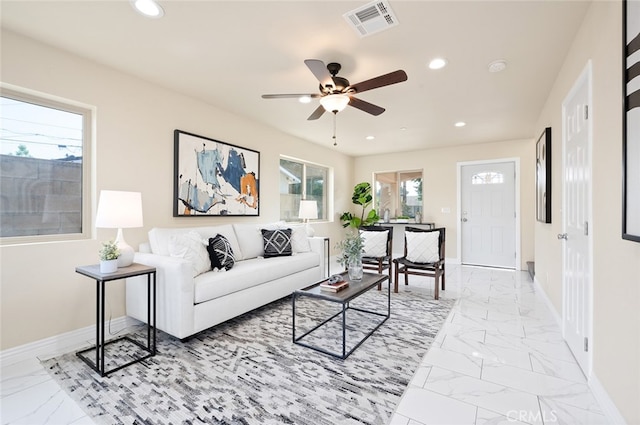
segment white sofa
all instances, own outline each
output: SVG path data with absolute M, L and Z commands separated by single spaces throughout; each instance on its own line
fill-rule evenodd
M 157 328 L 180 339 L 184 339 L 206 329 L 261 306 L 291 294 L 295 290 L 305 287 L 324 277 L 326 272 L 324 237 L 307 237 L 303 225 L 287 225 L 283 222 L 267 224 L 234 224 L 206 227 L 174 228 L 154 228 L 149 233 L 149 242 L 141 245 L 134 258 L 134 262 L 157 267 L 156 320 Z M 210 271 L 200 274 L 194 271 L 194 262 L 177 256 L 170 250 L 177 237 L 196 231 L 205 241 L 219 233 L 229 241 L 236 259 L 235 265 L 228 271 Z M 146 275 L 127 279 L 126 284 L 126 315 L 146 323 L 147 313 Z M 293 255 L 280 257 L 264 258 L 263 241 L 260 228 L 292 228 L 292 239 Z

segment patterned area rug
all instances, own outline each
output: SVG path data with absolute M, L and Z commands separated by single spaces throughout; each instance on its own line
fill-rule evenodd
M 45 361 L 43 365 L 60 385 L 98 424 L 294 424 L 298 425 L 387 424 L 403 392 L 453 305 L 454 300 L 441 299 L 437 301 L 420 292 L 407 292 L 392 294 L 391 317 L 344 361 L 292 343 L 292 311 L 290 298 L 282 299 L 201 333 L 184 343 L 162 332 L 158 334 L 158 355 L 147 360 L 122 369 L 102 379 L 73 353 Z M 299 297 L 296 304 L 296 328 L 298 336 L 337 311 L 335 304 Z M 349 310 L 347 338 L 350 344 L 378 323 L 381 318 Z M 309 336 L 308 342 L 333 350 L 338 348 L 335 342 L 341 335 L 340 321 L 336 318 Z M 380 292 L 372 290 L 357 299 L 357 307 L 386 313 L 386 287 Z M 116 363 L 126 361 L 124 353 L 131 352 L 133 346 L 120 346 L 111 344 L 107 353 Z

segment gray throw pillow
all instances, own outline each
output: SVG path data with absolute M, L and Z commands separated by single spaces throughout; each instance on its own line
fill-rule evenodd
M 264 245 L 264 258 L 283 256 L 291 256 L 292 254 L 291 236 L 292 230 L 290 229 L 279 229 L 273 230 L 261 229 Z

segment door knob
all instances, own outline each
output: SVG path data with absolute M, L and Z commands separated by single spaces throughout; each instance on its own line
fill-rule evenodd
M 558 234 L 557 237 L 559 240 L 565 239 L 563 240 L 566 240 L 568 239 L 568 237 L 567 233 L 561 233 L 563 234 Z
M 464 218 L 462 218 L 462 222 L 467 222 L 468 220 L 466 217 Z

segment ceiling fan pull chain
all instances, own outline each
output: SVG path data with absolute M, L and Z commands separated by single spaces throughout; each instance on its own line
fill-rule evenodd
M 337 146 L 336 131 L 336 124 L 337 118 L 337 114 L 334 110 L 333 129 L 333 134 L 334 146 Z

